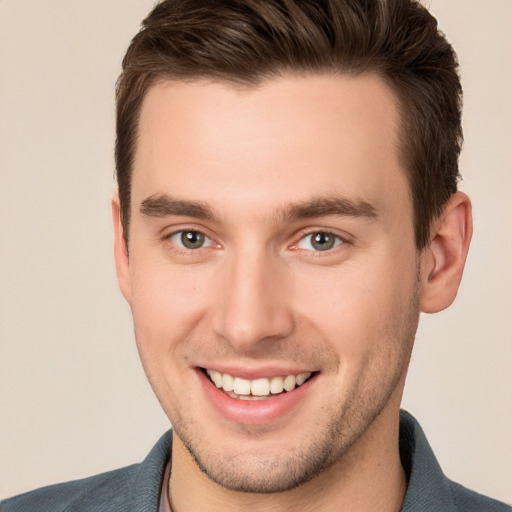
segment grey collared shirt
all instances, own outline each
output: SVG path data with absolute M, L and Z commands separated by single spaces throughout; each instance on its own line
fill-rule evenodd
M 26 493 L 3 501 L 0 506 L 2 512 L 159 512 L 161 503 L 168 503 L 167 498 L 162 500 L 162 491 L 167 485 L 168 479 L 164 477 L 170 458 L 172 436 L 168 431 L 156 444 L 143 462 L 117 470 L 80 480 L 50 486 Z M 400 452 L 402 463 L 408 476 L 408 489 L 400 512 L 511 512 L 512 508 L 506 504 L 478 494 L 449 480 L 443 473 L 418 422 L 408 412 L 400 411 Z

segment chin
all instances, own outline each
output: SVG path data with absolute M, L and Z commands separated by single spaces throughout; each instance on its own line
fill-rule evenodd
M 232 491 L 263 494 L 284 492 L 299 487 L 335 466 L 340 469 L 351 464 L 353 450 L 358 443 L 363 443 L 372 425 L 387 407 L 393 407 L 395 402 L 392 398 L 399 390 L 401 380 L 398 376 L 389 383 L 388 393 L 380 396 L 380 400 L 369 403 L 355 397 L 329 413 L 330 422 L 320 421 L 307 427 L 294 429 L 295 435 L 288 435 L 278 439 L 264 428 L 239 426 L 244 432 L 246 439 L 235 440 L 225 436 L 219 439 L 229 439 L 224 442 L 216 442 L 196 431 L 194 427 L 197 423 L 184 423 L 178 420 L 172 424 L 174 432 L 195 461 L 196 466 L 212 481 L 224 488 Z

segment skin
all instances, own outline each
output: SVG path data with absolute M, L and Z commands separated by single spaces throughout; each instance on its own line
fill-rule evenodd
M 133 174 L 129 258 L 124 240 L 117 197 L 113 201 L 116 264 L 121 289 L 132 310 L 138 349 L 150 382 L 174 428 L 170 493 L 174 510 L 341 510 L 400 510 L 407 482 L 398 453 L 398 412 L 420 310 L 436 312 L 454 301 L 471 235 L 470 201 L 463 194 L 455 194 L 433 226 L 431 244 L 420 254 L 414 244 L 412 206 L 406 175 L 399 159 L 398 109 L 394 93 L 375 75 L 345 76 L 316 75 L 307 77 L 287 76 L 245 90 L 217 82 L 166 82 L 151 87 L 143 103 Z M 235 421 L 222 414 L 206 392 L 199 368 L 227 369 L 234 375 L 311 371 L 316 373 L 293 405 L 272 419 Z M 333 247 L 322 251 L 311 242 L 313 233 L 329 233 L 335 242 Z M 181 235 L 186 232 L 205 234 L 204 244 L 192 249 L 183 246 Z

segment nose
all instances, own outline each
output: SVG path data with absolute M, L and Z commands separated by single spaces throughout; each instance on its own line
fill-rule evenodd
M 289 336 L 293 332 L 294 323 L 286 282 L 286 269 L 282 263 L 261 253 L 257 255 L 240 254 L 227 258 L 219 275 L 219 283 L 217 299 L 215 305 L 213 324 L 216 334 L 228 340 L 231 345 L 240 351 L 248 351 L 255 350 L 266 342 L 272 342 Z

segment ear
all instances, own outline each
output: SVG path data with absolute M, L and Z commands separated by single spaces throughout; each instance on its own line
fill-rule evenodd
M 424 250 L 422 256 L 422 290 L 420 303 L 421 311 L 428 313 L 434 313 L 442 310 L 451 305 L 455 298 L 459 287 L 472 235 L 472 209 L 470 200 L 464 193 L 458 192 L 449 199 L 442 214 L 434 223 L 432 227 L 430 244 Z
M 111 202 L 113 227 L 114 229 L 114 254 L 117 276 L 120 289 L 127 302 L 131 303 L 131 284 L 128 251 L 124 234 L 124 230 L 121 219 L 121 211 L 119 197 L 117 193 L 115 193 Z

